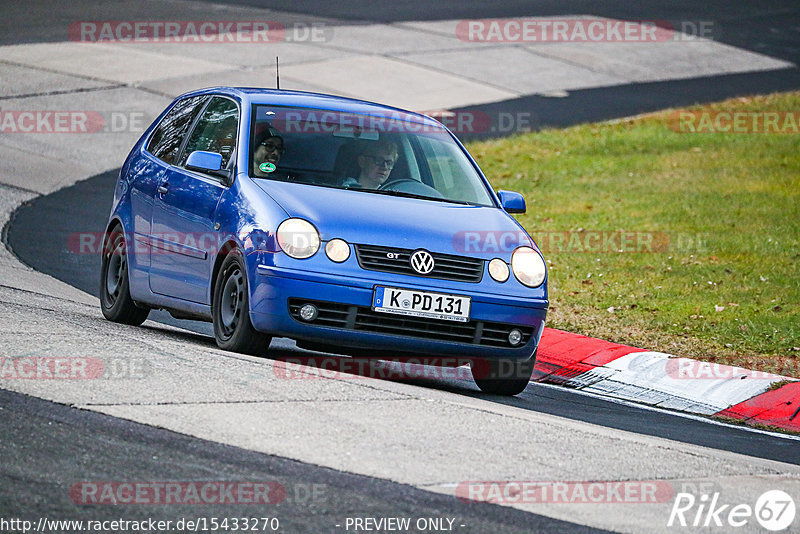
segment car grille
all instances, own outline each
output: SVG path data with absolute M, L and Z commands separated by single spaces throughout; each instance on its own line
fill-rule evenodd
M 471 320 L 465 323 L 396 315 L 375 312 L 368 307 L 347 305 L 302 299 L 289 299 L 289 310 L 292 317 L 303 324 L 418 338 L 434 338 L 439 340 L 485 346 L 509 348 L 508 333 L 515 328 L 522 332 L 522 342 L 517 347 L 526 345 L 534 332 L 532 327 L 501 323 Z M 299 315 L 299 308 L 307 302 L 317 307 L 318 317 L 311 322 L 303 321 Z
M 412 269 L 409 259 L 414 250 L 375 246 L 371 245 L 355 245 L 356 253 L 359 264 L 363 269 L 385 272 L 457 281 L 477 283 L 482 279 L 484 267 L 484 260 L 480 259 L 435 253 L 431 253 L 434 260 L 435 266 L 432 272 L 426 275 L 421 275 Z M 397 256 L 391 259 L 387 254 L 393 254 Z

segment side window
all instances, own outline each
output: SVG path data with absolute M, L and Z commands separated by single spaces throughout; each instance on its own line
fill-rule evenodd
M 166 115 L 156 129 L 147 147 L 147 151 L 169 164 L 174 164 L 185 135 L 206 97 L 201 95 L 184 99 L 178 102 Z
M 206 108 L 189 137 L 187 144 L 181 157 L 180 165 L 183 165 L 191 153 L 198 150 L 218 153 L 223 156 L 222 167 L 226 168 L 235 149 L 237 137 L 239 113 L 236 103 L 226 98 L 214 97 Z

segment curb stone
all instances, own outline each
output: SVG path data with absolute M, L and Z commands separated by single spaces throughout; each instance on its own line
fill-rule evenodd
M 532 381 L 565 386 L 605 396 L 688 413 L 739 420 L 748 425 L 768 425 L 791 431 L 800 431 L 800 381 L 794 378 L 704 362 L 619 344 L 545 327 L 539 347 Z M 771 387 L 778 382 L 788 382 L 775 389 Z

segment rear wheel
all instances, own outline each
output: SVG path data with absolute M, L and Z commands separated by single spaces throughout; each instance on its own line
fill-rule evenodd
M 150 309 L 138 307 L 131 298 L 129 290 L 128 262 L 125 238 L 120 226 L 116 226 L 110 233 L 106 234 L 104 241 L 101 269 L 100 300 L 102 312 L 105 318 L 111 321 L 129 325 L 138 326 L 146 320 L 149 314 Z
M 234 249 L 228 254 L 219 271 L 215 285 L 213 298 L 212 313 L 215 338 L 219 347 L 225 350 L 253 355 L 261 355 L 267 351 L 271 337 L 255 330 L 251 322 L 249 314 L 249 295 L 246 271 L 243 257 L 239 249 Z
M 535 352 L 530 359 L 521 361 L 517 360 L 490 359 L 472 363 L 471 368 L 473 379 L 483 393 L 508 396 L 517 395 L 525 390 L 533 373 L 536 357 Z

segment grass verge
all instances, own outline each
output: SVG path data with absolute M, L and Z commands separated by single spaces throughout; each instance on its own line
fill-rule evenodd
M 503 139 L 472 143 L 468 146 L 495 188 L 517 190 L 527 198 L 528 212 L 519 218 L 543 250 L 549 267 L 550 312 L 547 326 L 677 355 L 800 377 L 800 133 L 738 133 L 682 133 L 672 110 L 627 120 L 541 131 Z M 741 98 L 689 109 L 710 114 L 740 112 L 761 113 L 790 112 L 800 117 L 800 91 L 752 98 Z

